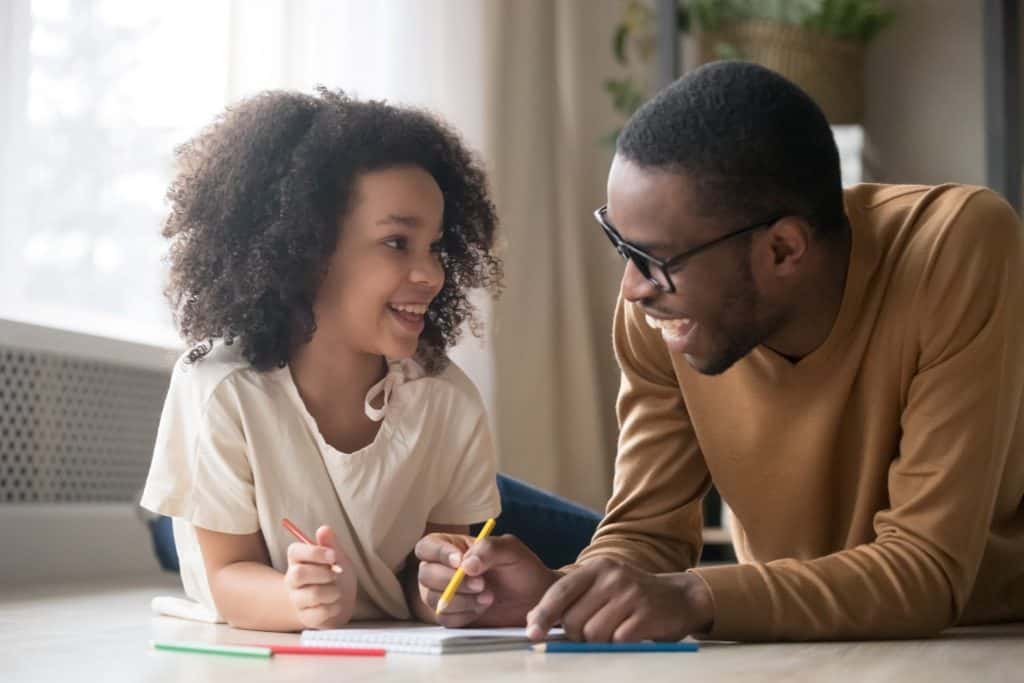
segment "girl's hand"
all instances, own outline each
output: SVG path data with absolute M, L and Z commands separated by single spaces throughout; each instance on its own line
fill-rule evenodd
M 355 606 L 356 594 L 355 570 L 351 561 L 338 546 L 333 530 L 327 526 L 321 526 L 316 533 L 316 546 L 298 542 L 289 545 L 287 554 L 289 566 L 284 578 L 289 597 L 296 610 L 299 622 L 305 627 L 311 629 L 339 627 L 349 622 Z M 343 573 L 337 574 L 332 569 L 332 563 L 342 568 Z

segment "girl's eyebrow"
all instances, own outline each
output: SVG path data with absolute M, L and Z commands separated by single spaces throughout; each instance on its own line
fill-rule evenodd
M 391 214 L 377 221 L 376 225 L 400 225 L 404 227 L 412 229 L 420 227 L 423 223 L 419 216 L 413 215 Z M 444 236 L 444 232 L 442 228 L 437 234 L 436 240 L 441 240 Z
M 418 227 L 422 221 L 418 216 L 412 215 L 391 214 L 377 221 L 377 225 L 393 224 L 397 224 L 412 228 Z

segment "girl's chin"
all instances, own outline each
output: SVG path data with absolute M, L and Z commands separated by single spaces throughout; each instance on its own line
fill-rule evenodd
M 384 345 L 385 349 L 382 355 L 392 360 L 401 360 L 413 357 L 417 351 L 419 342 L 418 337 L 414 342 L 404 338 L 402 339 L 392 339 Z

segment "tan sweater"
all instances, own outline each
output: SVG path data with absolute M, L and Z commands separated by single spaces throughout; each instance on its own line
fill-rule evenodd
M 613 495 L 594 541 L 580 560 L 609 555 L 657 573 L 693 568 L 701 549 L 701 499 L 712 479 L 737 517 L 734 535 L 740 564 L 695 569 L 710 585 L 716 610 L 712 637 L 744 640 L 921 637 L 953 624 L 1024 620 L 1024 443 L 1022 412 L 1024 377 L 1024 253 L 1020 223 L 1008 204 L 981 188 L 861 185 L 845 192 L 852 229 L 852 250 L 841 311 L 825 343 L 795 365 L 762 346 L 717 378 L 698 374 L 679 356 L 670 356 L 657 330 L 649 329 L 638 306 L 620 301 L 614 327 L 615 348 L 623 375 L 617 410 L 621 428 Z

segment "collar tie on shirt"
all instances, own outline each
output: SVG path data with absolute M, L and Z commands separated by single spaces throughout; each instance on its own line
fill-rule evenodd
M 415 379 L 417 375 L 415 363 L 409 360 L 389 360 L 387 373 L 384 378 L 372 387 L 370 389 L 366 396 L 364 408 L 366 416 L 375 422 L 381 421 L 387 415 L 393 390 L 408 380 Z M 382 395 L 382 404 L 380 408 L 373 407 L 372 403 Z

